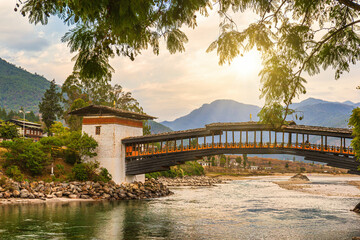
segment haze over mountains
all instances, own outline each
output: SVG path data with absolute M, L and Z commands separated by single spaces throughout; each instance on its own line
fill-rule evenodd
M 209 104 L 205 104 L 186 115 L 176 119 L 173 121 L 163 121 L 162 124 L 176 131 L 181 130 L 204 127 L 207 124 L 217 122 L 235 122 L 250 121 L 250 113 L 252 116 L 252 121 L 258 121 L 257 113 L 262 109 L 258 106 L 240 103 L 233 100 L 217 100 Z M 350 116 L 352 109 L 360 105 L 360 103 L 353 103 L 349 101 L 343 103 L 337 102 L 331 102 L 319 99 L 309 98 L 301 102 L 292 104 L 292 108 L 296 110 L 298 116 L 303 116 L 303 120 L 297 120 L 293 117 L 289 117 L 289 120 L 294 120 L 297 124 L 319 126 L 336 127 L 347 128 L 348 120 Z

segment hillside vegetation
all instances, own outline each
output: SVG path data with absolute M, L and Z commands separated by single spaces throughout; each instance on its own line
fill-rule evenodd
M 48 80 L 41 76 L 36 74 L 33 74 L 21 68 L 15 66 L 0 58 L 0 107 L 3 107 L 8 110 L 12 110 L 16 111 L 23 107 L 27 111 L 31 111 L 38 112 L 38 105 L 45 91 L 49 88 L 50 84 Z

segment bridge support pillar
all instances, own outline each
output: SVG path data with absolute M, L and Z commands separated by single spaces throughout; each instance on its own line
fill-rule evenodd
M 119 184 L 124 182 L 145 181 L 145 174 L 137 175 L 126 175 L 126 167 L 125 156 L 126 152 L 125 146 L 121 140 L 128 137 L 143 136 L 143 124 L 142 120 L 153 119 L 153 117 L 143 114 L 133 113 L 114 108 L 102 106 L 92 105 L 87 107 L 76 110 L 70 113 L 71 114 L 83 117 L 82 127 L 82 131 L 93 137 L 98 142 L 98 146 L 96 150 L 97 156 L 92 158 L 100 163 L 100 166 L 106 168 L 112 176 L 113 181 Z

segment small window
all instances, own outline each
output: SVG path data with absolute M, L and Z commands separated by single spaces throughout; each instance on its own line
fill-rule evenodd
M 96 135 L 100 135 L 100 132 L 101 126 L 96 126 L 95 133 Z

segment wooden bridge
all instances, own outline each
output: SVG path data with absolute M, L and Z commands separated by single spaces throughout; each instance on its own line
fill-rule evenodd
M 353 137 L 350 129 L 333 128 L 298 125 L 292 124 L 284 126 L 279 129 L 274 129 L 271 125 L 259 124 L 256 122 L 242 122 L 240 123 L 216 123 L 207 125 L 203 128 L 144 136 L 124 138 L 122 141 L 126 148 L 126 175 L 133 175 L 166 170 L 175 165 L 182 164 L 186 161 L 192 161 L 207 156 L 222 154 L 288 154 L 302 156 L 307 160 L 326 163 L 330 166 L 347 169 L 349 169 L 349 173 L 360 174 L 358 168 L 360 163 L 356 161 L 353 150 L 350 146 L 350 142 Z

